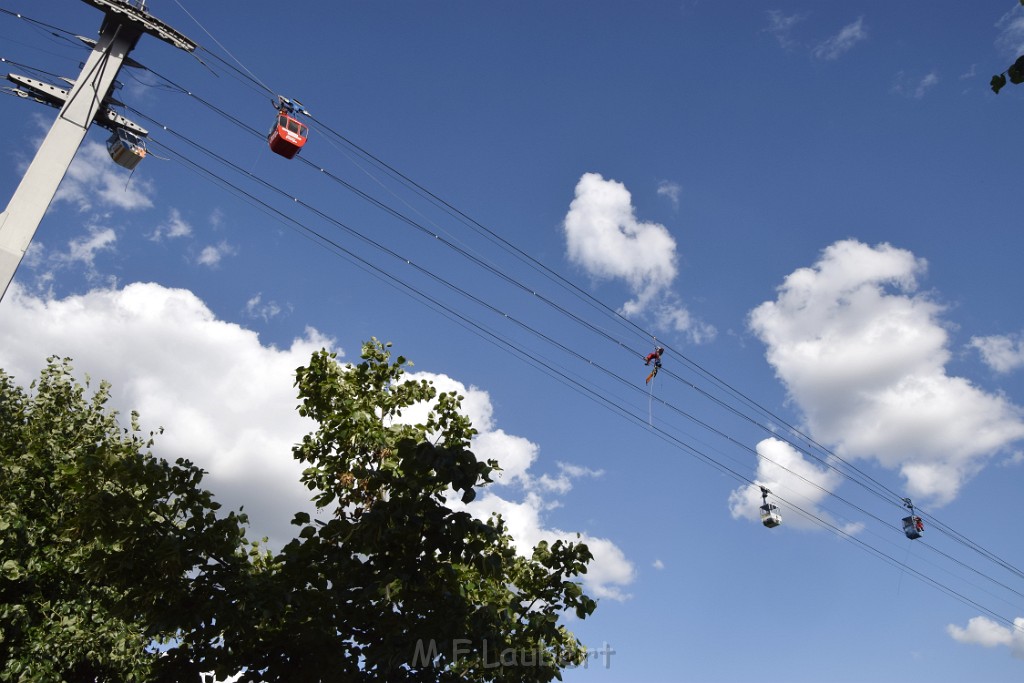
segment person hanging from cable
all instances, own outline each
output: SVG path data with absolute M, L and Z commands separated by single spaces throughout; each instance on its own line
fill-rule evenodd
M 652 352 L 645 357 L 645 365 L 650 365 L 651 361 L 654 361 L 656 367 L 660 367 L 661 363 L 660 359 L 665 349 L 659 346 Z
M 651 362 L 654 361 L 654 368 L 645 380 L 645 384 L 649 383 L 657 374 L 662 365 L 661 357 L 664 352 L 664 347 L 658 346 L 656 349 L 645 357 L 645 365 L 650 366 Z

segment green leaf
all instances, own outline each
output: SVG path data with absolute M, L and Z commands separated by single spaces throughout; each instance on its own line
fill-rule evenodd
M 23 574 L 22 569 L 16 561 L 12 560 L 6 560 L 0 568 L 5 578 L 14 581 L 20 579 Z

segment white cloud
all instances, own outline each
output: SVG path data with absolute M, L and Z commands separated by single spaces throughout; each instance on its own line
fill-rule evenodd
M 569 259 L 595 277 L 624 279 L 637 298 L 625 304 L 624 309 L 630 313 L 637 313 L 643 310 L 655 295 L 669 286 L 677 275 L 676 242 L 665 227 L 659 224 L 641 222 L 636 219 L 629 192 L 622 183 L 605 179 L 597 173 L 585 173 L 577 184 L 573 201 L 564 222 Z
M 463 395 L 462 409 L 479 432 L 472 440 L 471 449 L 480 460 L 495 459 L 503 470 L 495 477 L 493 485 L 482 490 L 482 495 L 468 505 L 462 504 L 458 495 L 449 496 L 449 506 L 458 509 L 465 509 L 478 518 L 486 519 L 494 512 L 501 514 L 520 552 L 527 554 L 541 540 L 553 541 L 559 539 L 571 542 L 583 541 L 595 556 L 581 580 L 593 596 L 620 600 L 628 597 L 623 588 L 634 580 L 634 566 L 611 540 L 584 533 L 578 539 L 576 533 L 547 526 L 543 520 L 544 512 L 560 506 L 560 501 L 550 498 L 552 494 L 564 495 L 572 489 L 572 480 L 587 477 L 601 477 L 603 471 L 557 461 L 558 475 L 536 474 L 531 471 L 539 461 L 540 447 L 523 437 L 508 434 L 497 426 L 489 393 L 442 374 L 419 371 L 407 373 L 407 378 L 415 381 L 428 380 L 439 391 Z M 425 421 L 428 405 L 416 405 L 403 410 L 401 422 L 414 423 Z M 511 500 L 511 487 L 518 487 L 523 497 L 519 501 Z
M 604 471 L 560 461 L 555 463 L 559 471 L 555 476 L 544 472 L 538 476 L 530 471 L 538 459 L 541 447 L 523 437 L 509 434 L 495 425 L 492 406 L 488 392 L 473 386 L 468 386 L 446 375 L 426 372 L 408 372 L 407 377 L 415 381 L 424 380 L 431 382 L 439 392 L 455 393 L 463 396 L 462 409 L 479 433 L 472 438 L 471 449 L 480 460 L 496 460 L 501 469 L 494 478 L 494 484 L 506 486 L 518 486 L 531 493 L 568 493 L 573 487 L 573 480 L 583 478 L 597 478 L 603 476 Z M 404 410 L 400 421 L 412 424 L 425 421 L 428 407 L 424 405 L 417 405 Z M 553 507 L 549 502 L 545 507 Z
M 760 486 L 765 486 L 776 496 L 787 500 L 805 511 L 841 528 L 848 533 L 856 533 L 861 527 L 857 523 L 842 525 L 817 506 L 842 482 L 842 475 L 835 470 L 809 460 L 789 444 L 775 438 L 767 438 L 757 444 L 756 450 L 759 455 L 756 480 Z M 732 491 L 728 501 L 732 517 L 760 522 L 760 507 L 763 503 L 762 493 L 758 487 L 746 485 Z M 768 501 L 779 505 L 785 525 L 797 528 L 821 528 L 820 524 L 802 515 L 786 513 L 785 505 L 780 503 L 777 498 L 770 496 Z
M 553 541 L 559 539 L 571 542 L 583 541 L 595 556 L 581 580 L 593 596 L 621 600 L 629 597 L 623 588 L 634 580 L 635 568 L 614 543 L 608 539 L 584 533 L 577 539 L 576 533 L 546 526 L 542 514 L 562 504 L 550 494 L 564 495 L 572 489 L 574 479 L 601 477 L 604 471 L 557 461 L 558 475 L 534 474 L 530 469 L 538 462 L 540 450 L 539 446 L 522 437 L 510 435 L 497 427 L 489 394 L 485 391 L 465 384 L 445 375 L 421 371 L 408 373 L 407 377 L 415 381 L 424 380 L 432 382 L 439 392 L 453 392 L 464 397 L 462 404 L 463 410 L 480 433 L 473 438 L 471 448 L 480 460 L 495 459 L 503 469 L 494 480 L 503 488 L 487 487 L 479 498 L 468 505 L 461 504 L 458 495 L 450 496 L 449 505 L 457 509 L 465 509 L 478 518 L 486 519 L 494 512 L 501 514 L 520 552 L 527 553 L 541 540 Z M 416 405 L 402 411 L 401 421 L 409 423 L 421 422 L 426 419 L 427 405 Z M 510 500 L 507 487 L 518 486 L 523 494 L 521 501 Z M 498 495 L 495 490 L 501 490 L 504 496 Z
M 68 251 L 62 254 L 58 253 L 53 256 L 58 260 L 68 262 L 79 262 L 91 269 L 94 265 L 94 258 L 98 251 L 113 249 L 113 245 L 117 238 L 115 232 L 109 228 L 101 228 L 97 226 L 90 226 L 88 236 L 74 238 L 68 242 Z
M 564 474 L 570 477 L 577 478 L 585 476 L 596 478 L 604 475 L 604 470 L 596 470 L 582 466 L 559 462 L 558 467 Z
M 262 294 L 258 293 L 247 301 L 245 309 L 247 315 L 251 318 L 256 318 L 264 320 L 266 322 L 280 314 L 282 311 L 281 307 L 274 301 L 263 302 L 262 298 Z
M 962 484 L 984 466 L 991 456 L 1024 436 L 1022 411 L 1002 396 L 985 393 L 965 379 L 946 375 L 948 336 L 939 318 L 943 308 L 924 294 L 915 293 L 918 278 L 926 271 L 926 263 L 907 251 L 884 244 L 873 247 L 849 239 L 829 246 L 814 267 L 798 269 L 786 277 L 776 300 L 763 303 L 750 313 L 750 327 L 767 346 L 766 357 L 805 416 L 810 432 L 819 442 L 832 444 L 846 458 L 875 458 L 886 467 L 897 468 L 906 479 L 908 495 L 929 497 L 938 505 L 953 500 Z
M 537 485 L 544 490 L 560 494 L 565 494 L 571 490 L 572 484 L 568 477 L 562 476 L 557 476 L 553 477 L 545 473 L 536 481 Z
M 36 378 L 48 355 L 70 356 L 78 370 L 113 383 L 113 405 L 124 414 L 138 409 L 145 430 L 167 427 L 154 446 L 155 454 L 168 460 L 186 457 L 209 472 L 203 483 L 228 510 L 244 506 L 252 521 L 252 538 L 267 536 L 277 545 L 293 535 L 290 523 L 294 511 L 313 511 L 309 492 L 299 481 L 303 466 L 292 458 L 292 448 L 314 425 L 295 411 L 294 368 L 308 363 L 311 352 L 335 343 L 311 328 L 285 349 L 262 345 L 256 332 L 219 319 L 190 291 L 143 283 L 58 299 L 30 296 L 15 282 L 0 305 L 0 365 L 24 387 Z M 497 428 L 488 392 L 436 373 L 414 372 L 407 378 L 432 380 L 439 391 L 454 391 L 465 397 L 462 407 L 479 431 L 471 446 L 479 458 L 497 458 L 506 469 L 498 482 L 502 492 L 516 491 L 511 485 L 521 485 L 522 503 L 499 497 L 490 486 L 470 510 L 485 518 L 494 510 L 504 513 L 519 547 L 526 549 L 539 539 L 576 538 L 574 533 L 544 526 L 540 515 L 559 504 L 538 494 L 547 491 L 529 469 L 538 457 L 539 447 L 521 437 L 509 435 Z M 585 580 L 597 596 L 622 597 L 621 588 L 632 580 L 633 566 L 610 540 L 584 535 L 596 557 Z M 601 472 L 559 462 L 560 478 L 599 477 Z M 413 406 L 401 416 L 412 423 L 425 418 L 426 406 Z
M 541 516 L 542 511 L 548 507 L 542 497 L 536 493 L 528 493 L 522 502 L 509 501 L 489 491 L 465 507 L 477 517 L 486 518 L 493 512 L 501 515 L 515 541 L 518 551 L 525 554 L 543 539 L 550 543 L 560 539 L 573 543 L 580 542 L 585 543 L 595 557 L 581 581 L 592 597 L 624 600 L 630 597 L 623 589 L 635 579 L 635 567 L 611 540 L 584 533 L 579 534 L 545 526 Z
M 998 30 L 998 34 L 995 42 L 996 46 L 1011 62 L 1024 52 L 1024 9 L 1016 3 L 1012 9 L 1002 16 L 995 25 Z
M 293 385 L 295 368 L 308 362 L 311 352 L 334 343 L 311 329 L 285 349 L 263 346 L 256 333 L 219 319 L 191 292 L 138 282 L 121 289 L 99 290 L 58 300 L 35 298 L 13 286 L 0 305 L 5 324 L 0 331 L 0 365 L 26 386 L 35 377 L 49 355 L 73 357 L 77 369 L 112 383 L 115 406 L 124 414 L 137 409 L 147 430 L 167 427 L 156 443 L 155 453 L 171 461 L 185 456 L 210 473 L 204 483 L 229 510 L 243 505 L 251 517 L 256 538 L 269 534 L 279 540 L 292 533 L 288 522 L 295 511 L 311 508 L 309 491 L 298 482 L 302 467 L 291 457 L 291 448 L 312 425 L 297 415 Z
M 858 43 L 867 39 L 867 31 L 864 25 L 862 16 L 855 21 L 845 26 L 835 35 L 822 42 L 813 49 L 813 53 L 816 58 L 826 60 L 834 60 L 850 50 Z
M 51 291 L 58 271 L 81 266 L 88 281 L 95 282 L 102 279 L 95 267 L 95 260 L 98 254 L 115 250 L 117 235 L 113 229 L 97 225 L 89 225 L 86 233 L 68 240 L 66 250 L 47 249 L 41 242 L 35 241 L 29 245 L 22 267 L 32 271 L 30 287 L 39 293 Z M 105 278 L 112 282 L 116 279 L 111 277 Z
M 218 245 L 210 245 L 203 248 L 196 260 L 197 264 L 213 267 L 218 265 L 224 256 L 232 255 L 236 253 L 235 248 L 223 240 Z
M 800 14 L 784 15 L 780 10 L 769 10 L 767 14 L 769 25 L 765 30 L 775 37 L 781 47 L 785 49 L 792 49 L 796 43 L 791 37 L 792 29 L 801 21 L 806 17 Z
M 152 234 L 150 239 L 154 241 L 161 241 L 164 237 L 171 239 L 190 236 L 192 233 L 192 228 L 190 224 L 182 218 L 180 211 L 177 209 L 171 209 L 167 222 L 158 225 Z
M 940 80 L 938 74 L 933 71 L 918 79 L 912 79 L 902 70 L 896 73 L 891 91 L 896 94 L 915 99 L 922 99 L 929 90 L 938 84 Z
M 663 180 L 658 184 L 657 191 L 657 195 L 669 198 L 675 208 L 679 208 L 679 203 L 682 187 L 678 183 L 667 180 Z
M 1014 628 L 1002 625 L 984 616 L 970 618 L 965 629 L 952 624 L 947 625 L 947 633 L 955 640 L 962 643 L 978 645 L 989 648 L 1000 646 L 1007 646 L 1012 656 L 1019 659 L 1024 659 L 1024 618 L 1014 618 Z
M 623 315 L 653 314 L 660 328 L 689 333 L 694 342 L 706 338 L 709 326 L 693 321 L 677 295 L 668 290 L 677 276 L 676 242 L 664 225 L 637 221 L 630 193 L 621 182 L 605 179 L 598 173 L 584 173 L 575 189 L 575 197 L 563 223 L 570 262 L 582 267 L 591 276 L 600 279 L 618 279 L 626 283 L 635 298 L 624 303 L 620 310 Z
M 502 470 L 495 478 L 495 482 L 509 484 L 516 482 L 526 485 L 530 481 L 528 471 L 539 453 L 539 447 L 525 438 L 507 434 L 500 428 L 480 433 L 474 437 L 472 447 L 476 455 L 483 460 L 493 459 L 498 461 Z
M 86 141 L 81 146 L 54 198 L 54 202 L 66 201 L 77 206 L 81 212 L 95 210 L 96 204 L 130 210 L 150 208 L 152 204 L 150 196 L 154 194 L 152 183 L 134 175 L 130 176 L 126 170 L 116 165 L 110 158 L 105 146 L 96 142 Z
M 1017 450 L 1000 463 L 1001 466 L 1010 467 L 1024 464 L 1024 451 Z
M 922 98 L 926 92 L 928 90 L 938 84 L 939 78 L 937 74 L 933 71 L 926 75 L 917 85 L 914 91 L 914 97 L 918 99 Z
M 88 226 L 87 233 L 69 240 L 65 251 L 49 251 L 38 241 L 31 243 L 26 253 L 24 265 L 33 268 L 56 265 L 81 264 L 91 269 L 94 265 L 95 257 L 99 252 L 113 250 L 117 237 L 114 230 L 96 225 Z
M 986 337 L 972 337 L 969 346 L 978 350 L 984 362 L 997 373 L 1008 373 L 1024 366 L 1024 335 L 995 335 Z
M 653 313 L 654 328 L 659 332 L 668 330 L 687 334 L 691 341 L 696 344 L 711 342 L 717 335 L 717 330 L 714 326 L 694 318 L 680 301 L 679 297 L 668 291 L 654 308 Z
M 572 480 L 583 476 L 595 478 L 604 475 L 603 470 L 595 470 L 558 461 L 559 475 L 551 476 L 545 473 L 533 481 L 532 484 L 544 490 L 562 494 L 569 492 L 573 486 Z M 532 483 L 527 482 L 527 487 Z
M 653 567 L 658 570 L 662 570 L 665 568 L 665 564 L 659 559 L 656 559 L 652 564 Z

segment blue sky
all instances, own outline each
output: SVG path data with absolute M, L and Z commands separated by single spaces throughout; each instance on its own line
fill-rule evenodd
M 283 539 L 292 512 L 309 505 L 289 449 L 309 427 L 295 414 L 291 372 L 323 345 L 352 360 L 370 335 L 392 342 L 421 375 L 461 391 L 480 434 L 475 451 L 503 462 L 505 475 L 473 509 L 502 511 L 521 545 L 580 532 L 598 555 L 586 584 L 600 602 L 594 618 L 569 625 L 594 650 L 615 650 L 566 675 L 568 681 L 1019 681 L 1024 669 L 1024 562 L 1016 497 L 1024 479 L 1024 337 L 1019 190 L 1023 88 L 991 93 L 987 81 L 1024 51 L 1024 12 L 1014 0 L 964 2 L 402 2 L 352 3 L 150 0 L 148 10 L 203 46 L 193 57 L 145 35 L 131 56 L 152 70 L 121 73 L 123 112 L 151 132 L 150 154 L 132 175 L 108 161 L 102 129 L 90 131 L 0 309 L 0 365 L 27 383 L 50 354 L 74 357 L 80 372 L 113 381 L 119 409 L 138 409 L 149 428 L 165 427 L 156 454 L 189 457 L 211 472 L 206 482 L 227 507 L 246 506 L 257 536 Z M 102 14 L 78 0 L 1 0 L 0 53 L 13 73 L 74 77 L 87 53 L 63 31 L 94 36 Z M 7 97 L 1 102 L 0 196 L 9 197 L 56 111 Z M 310 110 L 311 140 L 296 160 L 275 157 L 261 137 L 273 122 L 272 92 L 299 99 Z M 776 492 L 785 523 L 772 531 L 758 524 L 756 480 Z M 926 513 L 926 536 L 912 543 L 897 529 L 904 495 Z M 667 347 L 664 370 L 650 390 L 642 384 L 654 336 Z M 409 188 L 377 159 L 442 198 L 454 211 Z M 998 557 L 1009 570 L 959 541 L 951 530 Z

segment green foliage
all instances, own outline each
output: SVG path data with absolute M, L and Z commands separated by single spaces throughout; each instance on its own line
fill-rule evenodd
M 993 76 L 990 82 L 990 87 L 994 93 L 998 94 L 1003 87 L 1007 84 L 1007 76 L 1012 84 L 1019 84 L 1024 83 L 1024 55 L 1022 55 L 1004 72 Z M 1024 0 L 1020 0 L 1020 4 L 1024 6 Z
M 106 407 L 110 388 L 104 383 L 91 397 L 74 381 L 68 360 L 51 359 L 30 394 L 0 373 L 0 681 L 200 681 L 201 671 L 248 681 L 549 681 L 587 655 L 560 620 L 566 612 L 585 619 L 597 606 L 573 579 L 585 572 L 592 553 L 582 543 L 540 543 L 527 558 L 517 553 L 500 516 L 483 521 L 445 505 L 448 495 L 469 503 L 490 480 L 497 463 L 479 461 L 468 448 L 475 430 L 460 410 L 461 396 L 438 392 L 429 382 L 403 380 L 405 359 L 392 360 L 387 346 L 373 340 L 363 346 L 362 363 L 343 367 L 324 350 L 296 372 L 301 412 L 319 425 L 292 452 L 306 467 L 302 475 L 325 519 L 295 514 L 296 537 L 275 553 L 245 541 L 243 514 L 218 515 L 218 505 L 200 485 L 203 472 L 183 459 L 172 465 L 149 454 L 153 438 L 142 439 L 134 413 L 131 429 L 122 429 Z M 424 402 L 433 407 L 421 425 L 399 423 L 403 410 Z
M 72 377 L 70 361 L 51 358 L 30 395 L 15 385 L 12 378 L 0 370 L 0 530 L 0 681 L 149 681 L 174 658 L 157 658 L 152 643 L 191 631 L 195 641 L 203 620 L 212 620 L 218 605 L 208 587 L 221 572 L 217 558 L 231 558 L 244 540 L 241 529 L 244 518 L 232 514 L 218 520 L 210 493 L 198 488 L 203 473 L 185 460 L 172 465 L 141 451 L 152 444 L 152 439 L 142 440 L 134 413 L 131 430 L 119 428 L 115 413 L 106 410 L 110 387 L 104 382 L 90 399 Z
M 1021 55 L 1005 72 L 993 76 L 990 82 L 990 86 L 994 93 L 998 94 L 1007 82 L 1007 76 L 1011 83 L 1018 84 L 1024 82 L 1024 55 Z
M 994 93 L 998 94 L 1001 89 L 1006 85 L 1007 81 L 1005 74 L 998 74 L 993 76 L 990 82 L 990 86 Z
M 584 619 L 597 606 L 572 579 L 585 572 L 591 554 L 583 543 L 541 543 L 528 559 L 517 554 L 500 516 L 483 521 L 444 505 L 446 493 L 471 502 L 478 488 L 490 482 L 497 463 L 478 461 L 468 447 L 474 431 L 459 409 L 462 396 L 437 392 L 428 382 L 403 380 L 405 358 L 390 362 L 389 347 L 373 339 L 362 347 L 362 363 L 343 367 L 325 350 L 313 355 L 309 366 L 296 370 L 301 412 L 320 425 L 294 449 L 294 456 L 307 465 L 302 478 L 329 517 L 325 523 L 297 514 L 298 537 L 282 549 L 266 572 L 257 621 L 266 645 L 244 660 L 252 674 L 242 680 L 283 680 L 364 681 L 550 681 L 566 665 L 581 662 L 586 652 L 558 620 L 567 610 Z M 430 400 L 433 408 L 422 425 L 395 422 L 406 408 Z

